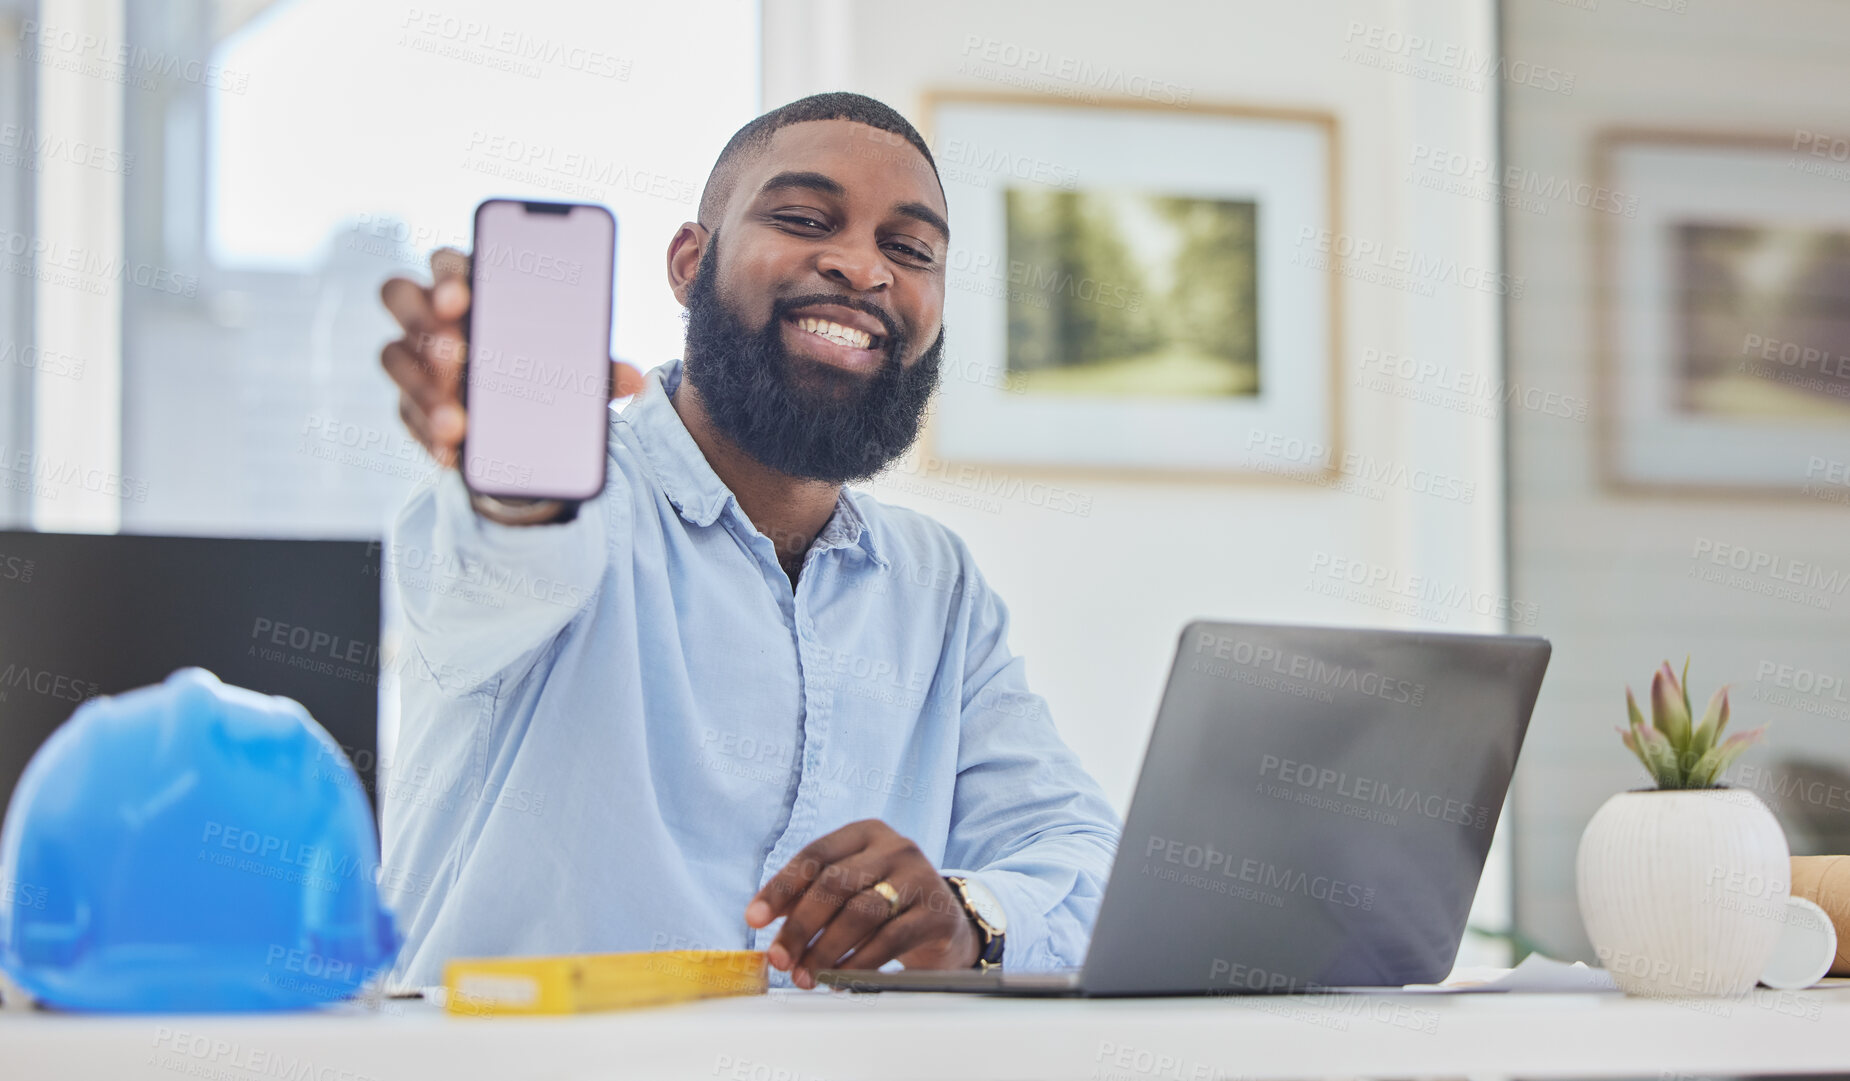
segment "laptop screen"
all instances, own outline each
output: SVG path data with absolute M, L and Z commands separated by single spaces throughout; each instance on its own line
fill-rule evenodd
M 266 540 L 0 531 L 0 818 L 28 761 L 45 739 L 87 699 L 160 682 L 177 668 L 194 665 L 209 669 L 224 683 L 295 699 L 345 748 L 377 813 L 376 766 L 380 629 L 379 545 L 368 541 Z
M 1441 980 L 1452 967 L 1551 649 L 1544 640 L 1512 636 L 1198 622 L 1184 630 L 1086 960 L 1083 986 L 1091 993 L 1306 991 L 1333 985 L 1392 986 Z

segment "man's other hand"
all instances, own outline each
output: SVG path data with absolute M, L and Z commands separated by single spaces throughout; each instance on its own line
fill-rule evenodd
M 957 969 L 973 967 L 980 953 L 979 937 L 960 900 L 917 846 L 880 820 L 869 819 L 851 823 L 808 844 L 754 896 L 744 912 L 749 926 L 762 928 L 780 916 L 786 921 L 767 952 L 770 964 L 790 972 L 798 988 L 815 987 L 814 972 L 829 968 L 872 970 L 895 958 L 908 968 Z M 884 879 L 898 894 L 897 909 L 889 919 L 890 901 L 870 887 Z

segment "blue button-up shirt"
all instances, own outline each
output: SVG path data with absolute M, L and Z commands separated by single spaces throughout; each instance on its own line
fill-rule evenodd
M 1005 967 L 1028 970 L 1081 963 L 1122 827 L 1111 804 L 1065 744 L 1007 643 L 1008 613 L 956 535 L 930 518 L 848 488 L 807 554 L 794 590 L 770 539 L 756 529 L 693 441 L 669 400 L 682 374 L 679 360 L 648 373 L 647 389 L 611 420 L 606 488 L 568 524 L 506 527 L 477 517 L 455 470 L 437 472 L 402 509 L 384 564 L 406 617 L 400 731 L 395 751 L 382 761 L 383 892 L 407 938 L 392 983 L 435 985 L 448 957 L 676 949 L 767 949 L 781 923 L 751 929 L 742 913 L 751 896 L 809 842 L 857 819 L 879 818 L 913 841 L 943 873 L 969 875 L 992 889 L 1007 915 Z

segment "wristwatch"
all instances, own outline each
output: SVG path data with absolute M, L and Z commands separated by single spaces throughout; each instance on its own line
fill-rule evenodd
M 961 902 L 967 915 L 975 924 L 980 940 L 979 958 L 973 967 L 983 971 L 1000 966 L 1003 958 L 1006 927 L 1006 916 L 1000 903 L 993 893 L 981 883 L 964 877 L 947 875 L 943 878 Z
M 503 499 L 472 491 L 469 497 L 473 508 L 480 514 L 502 524 L 516 525 L 561 524 L 572 521 L 577 515 L 579 502 L 575 500 L 527 499 Z

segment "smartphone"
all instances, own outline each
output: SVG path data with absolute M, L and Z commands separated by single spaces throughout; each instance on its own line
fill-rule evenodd
M 612 374 L 610 361 L 616 222 L 611 212 L 601 205 L 490 198 L 476 207 L 462 397 L 467 419 L 461 452 L 462 476 L 470 491 L 499 498 L 585 500 L 604 487 Z

